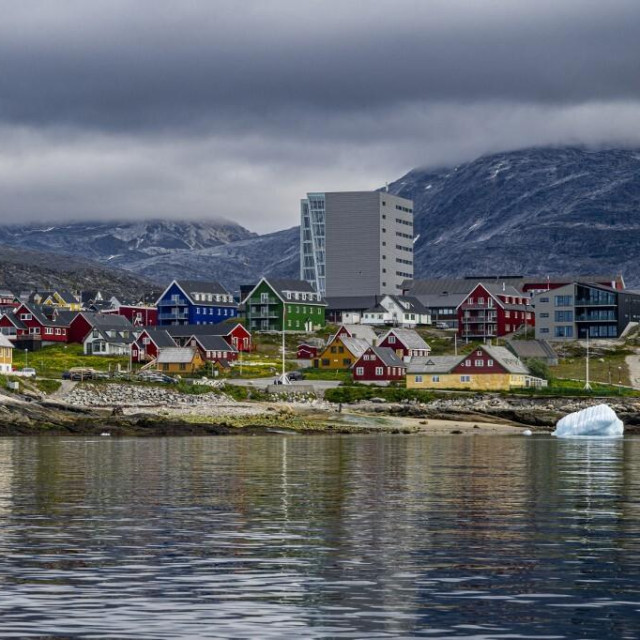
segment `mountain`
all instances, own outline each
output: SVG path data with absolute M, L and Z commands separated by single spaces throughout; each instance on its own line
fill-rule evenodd
M 489 155 L 453 168 L 437 170 L 413 170 L 389 186 L 389 192 L 413 199 L 415 233 L 421 235 L 415 245 L 414 268 L 417 277 L 458 276 L 474 274 L 497 275 L 501 274 L 622 273 L 628 286 L 640 286 L 640 150 L 596 150 L 560 147 L 531 149 Z
M 13 225 L 0 227 L 0 244 L 26 247 L 33 249 L 80 256 L 132 270 L 137 261 L 156 256 L 166 255 L 182 251 L 191 251 L 215 247 L 257 236 L 238 224 L 226 221 L 198 222 L 185 222 L 156 220 L 131 223 L 72 223 L 54 226 L 34 225 Z
M 136 297 L 148 292 L 154 288 L 151 283 L 127 271 L 106 267 L 88 260 L 66 256 L 62 260 L 60 255 L 44 252 L 4 246 L 0 246 L 0 288 L 6 288 L 16 293 L 25 290 L 60 288 L 70 290 L 99 290 L 128 297 Z
M 457 166 L 435 170 L 415 169 L 390 185 L 388 191 L 414 200 L 415 248 L 414 264 L 416 277 L 525 274 L 540 275 L 567 273 L 623 273 L 628 286 L 640 286 L 640 150 L 557 147 L 527 149 L 484 156 Z M 218 279 L 235 291 L 241 283 L 253 282 L 260 276 L 299 277 L 299 227 L 259 236 L 234 223 L 225 221 L 199 222 L 150 221 L 133 223 L 66 224 L 62 226 L 0 226 L 0 243 L 80 256 L 130 271 L 162 285 L 174 278 Z

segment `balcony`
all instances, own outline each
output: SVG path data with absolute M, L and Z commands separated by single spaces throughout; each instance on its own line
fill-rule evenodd
M 174 313 L 158 313 L 158 320 L 188 320 L 189 316 L 188 312 L 176 312 Z
M 575 299 L 575 307 L 616 307 L 618 306 L 616 301 L 605 302 L 601 302 L 595 301 L 588 299 Z
M 599 317 L 592 317 L 581 315 L 575 317 L 575 322 L 588 322 L 592 323 L 599 322 L 616 324 L 618 320 L 614 317 L 603 318 Z
M 495 305 L 492 304 L 490 305 L 486 303 L 464 303 L 459 307 L 463 310 L 491 310 L 495 309 Z
M 493 315 L 485 317 L 483 316 L 477 316 L 463 317 L 462 322 L 463 325 L 470 324 L 477 324 L 496 323 L 496 316 L 492 314 Z
M 172 308 L 177 307 L 185 307 L 189 306 L 188 301 L 179 299 L 181 300 L 166 300 L 162 302 L 158 303 L 157 307 L 159 308 L 164 307 L 168 307 Z

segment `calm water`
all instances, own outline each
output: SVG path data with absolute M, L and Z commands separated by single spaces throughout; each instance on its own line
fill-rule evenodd
M 539 437 L 304 436 L 133 440 L 101 439 L 0 439 L 0 637 L 165 638 L 380 638 L 395 637 L 460 638 L 639 638 L 640 630 L 640 440 L 572 442 Z

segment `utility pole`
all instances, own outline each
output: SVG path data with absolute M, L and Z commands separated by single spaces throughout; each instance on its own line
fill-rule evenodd
M 288 384 L 286 376 L 286 367 L 285 354 L 286 356 L 285 347 L 286 323 L 286 301 L 284 304 L 283 302 L 282 327 L 282 384 Z
M 592 388 L 590 384 L 589 375 L 589 329 L 587 326 L 587 335 L 586 358 L 586 381 L 584 387 L 585 390 L 591 390 Z

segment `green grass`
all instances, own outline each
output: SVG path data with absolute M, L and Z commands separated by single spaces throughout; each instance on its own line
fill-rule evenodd
M 618 350 L 605 353 L 597 354 L 589 358 L 590 383 L 619 384 L 631 386 L 628 367 L 625 361 L 626 356 L 632 353 L 626 350 Z M 563 358 L 558 366 L 549 368 L 553 379 L 561 378 L 573 380 L 585 380 L 585 358 L 581 354 Z M 578 386 L 574 381 L 574 386 Z
M 335 403 L 351 403 L 376 397 L 381 398 L 389 402 L 399 402 L 405 400 L 415 400 L 423 402 L 428 402 L 434 399 L 434 394 L 424 390 L 408 389 L 401 387 L 384 387 L 361 385 L 355 384 L 353 385 L 340 387 L 326 390 L 324 396 L 326 400 Z
M 49 395 L 59 390 L 62 384 L 62 382 L 58 380 L 38 378 L 34 380 L 30 380 L 30 384 L 33 384 L 37 389 L 46 394 Z
M 351 374 L 349 370 L 334 370 L 314 368 L 301 369 L 305 380 L 324 380 L 339 381 L 345 383 L 350 383 L 352 379 Z
M 35 368 L 39 377 L 60 378 L 62 372 L 74 367 L 86 367 L 106 372 L 110 367 L 113 372 L 119 364 L 124 371 L 129 367 L 129 359 L 125 357 L 103 356 L 87 356 L 83 354 L 82 345 L 74 344 L 60 345 L 47 346 L 36 352 L 29 352 L 27 356 L 20 350 L 15 350 L 14 357 L 14 367 L 18 369 L 27 366 Z

